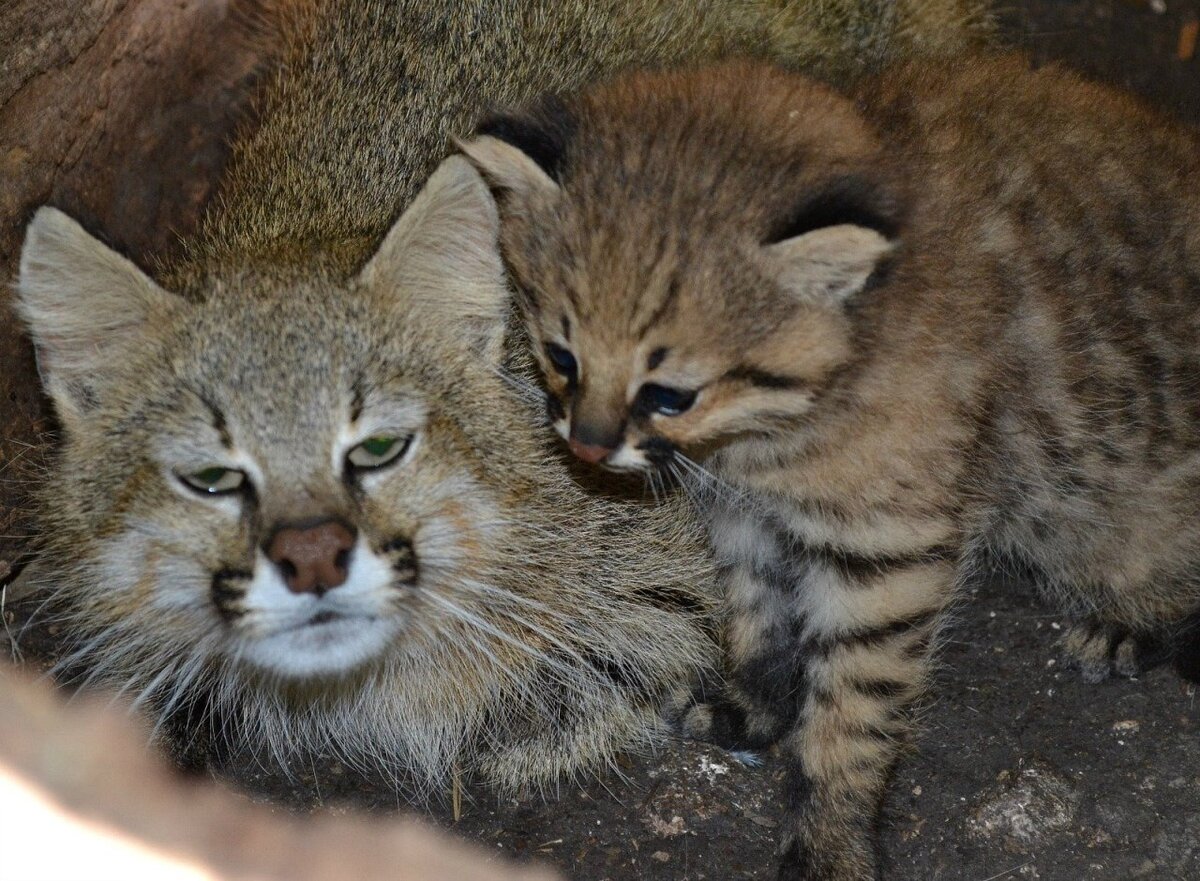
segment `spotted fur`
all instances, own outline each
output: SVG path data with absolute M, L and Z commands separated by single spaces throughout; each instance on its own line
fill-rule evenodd
M 503 247 L 558 415 L 556 426 L 578 454 L 616 470 L 668 470 L 682 479 L 707 515 L 712 545 L 724 566 L 730 623 L 724 642 L 737 679 L 726 706 L 695 706 L 683 719 L 686 730 L 736 746 L 779 743 L 788 762 L 788 818 L 782 842 L 782 879 L 865 881 L 879 872 L 872 841 L 886 781 L 911 729 L 912 707 L 925 689 L 940 624 L 957 588 L 988 556 L 1017 557 L 1037 567 L 1047 592 L 1085 625 L 1070 641 L 1089 679 L 1137 670 L 1136 636 L 1173 643 L 1200 601 L 1200 198 L 1200 140 L 1126 96 L 1054 67 L 1032 72 L 1023 57 L 983 57 L 898 65 L 843 92 L 764 66 L 736 64 L 687 73 L 635 75 L 514 114 L 529 130 L 553 113 L 572 123 L 553 170 L 494 130 L 463 146 L 501 198 Z

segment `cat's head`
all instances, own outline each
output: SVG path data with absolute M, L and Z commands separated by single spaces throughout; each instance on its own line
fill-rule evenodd
M 894 250 L 900 221 L 899 199 L 881 171 L 879 142 L 849 100 L 814 82 L 756 65 L 733 64 L 691 73 L 635 74 L 568 99 L 546 99 L 526 110 L 489 119 L 462 148 L 494 187 L 502 212 L 501 242 L 549 389 L 551 419 L 578 457 L 624 471 L 665 466 L 678 452 L 701 457 L 739 438 L 792 429 L 809 412 L 830 380 L 851 358 L 852 312 L 857 294 L 878 278 Z
M 218 657 L 285 681 L 344 676 L 438 629 L 427 621 L 433 596 L 453 604 L 487 564 L 488 550 L 503 530 L 511 484 L 480 477 L 497 460 L 538 460 L 531 438 L 522 448 L 519 416 L 500 405 L 486 415 L 461 398 L 471 383 L 503 396 L 498 368 L 509 299 L 495 248 L 496 216 L 487 188 L 466 161 L 449 160 L 387 235 L 377 253 L 352 277 L 227 268 L 199 283 L 193 297 L 168 291 L 61 212 L 43 207 L 28 226 L 20 267 L 18 307 L 36 343 L 40 371 L 66 434 L 47 499 L 48 578 L 60 580 L 82 620 L 106 625 L 110 661 L 158 640 L 199 667 Z
M 127 693 L 165 720 L 201 701 L 217 742 L 227 740 L 287 766 L 297 754 L 331 751 L 362 767 L 388 768 L 389 780 L 415 774 L 420 792 L 441 785 L 453 769 L 511 788 L 603 763 L 657 734 L 661 702 L 689 690 L 716 653 L 709 629 L 713 568 L 682 510 L 587 495 L 549 451 L 553 438 L 535 416 L 542 397 L 524 375 L 525 356 L 506 339 L 512 304 L 497 246 L 498 214 L 485 182 L 465 159 L 450 157 L 369 256 L 355 238 L 348 243 L 362 260 L 315 249 L 290 245 L 287 228 L 255 229 L 249 268 L 229 254 L 239 239 L 194 240 L 188 260 L 169 268 L 171 292 L 53 208 L 40 210 L 28 228 L 21 263 L 17 305 L 35 341 L 42 376 L 65 433 L 43 490 L 40 553 L 21 578 L 60 629 L 61 669 Z

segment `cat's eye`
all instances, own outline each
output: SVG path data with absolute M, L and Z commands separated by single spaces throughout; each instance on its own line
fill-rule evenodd
M 570 352 L 554 343 L 546 343 L 545 348 L 547 356 L 555 370 L 572 382 L 578 377 L 578 367 L 576 359 Z
M 348 463 L 355 468 L 362 470 L 376 469 L 396 462 L 410 446 L 413 439 L 412 434 L 405 437 L 386 435 L 380 435 L 368 438 L 349 450 L 346 456 Z
M 635 403 L 634 408 L 644 413 L 657 413 L 669 416 L 679 415 L 691 408 L 697 398 L 697 392 L 693 390 L 681 390 L 655 384 L 645 384 L 639 389 Z
M 226 468 L 219 466 L 213 466 L 198 471 L 179 475 L 182 482 L 196 492 L 213 495 L 218 495 L 232 493 L 242 489 L 246 481 L 246 474 L 242 470 Z

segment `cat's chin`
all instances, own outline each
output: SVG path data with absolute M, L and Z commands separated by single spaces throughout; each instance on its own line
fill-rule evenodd
M 343 678 L 382 658 L 401 630 L 400 621 L 360 616 L 337 616 L 328 619 L 316 618 L 309 622 L 256 640 L 241 648 L 239 659 L 262 674 L 296 682 Z

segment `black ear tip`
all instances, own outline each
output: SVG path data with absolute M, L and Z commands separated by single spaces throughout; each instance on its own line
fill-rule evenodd
M 805 195 L 791 211 L 778 219 L 766 235 L 764 244 L 773 244 L 825 227 L 844 224 L 852 224 L 872 229 L 889 239 L 895 239 L 900 233 L 902 209 L 885 185 L 864 177 L 850 175 L 827 181 L 824 185 Z
M 565 163 L 566 154 L 577 127 L 575 115 L 561 98 L 547 95 L 523 112 L 501 112 L 489 114 L 482 118 L 475 128 L 475 135 L 495 137 L 524 152 L 552 178 L 558 181 Z

